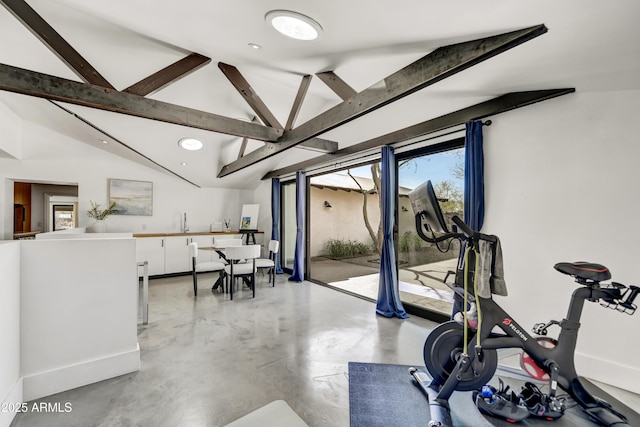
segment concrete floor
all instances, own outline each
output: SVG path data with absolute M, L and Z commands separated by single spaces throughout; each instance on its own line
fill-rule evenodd
M 229 300 L 228 296 L 209 290 L 215 273 L 199 274 L 199 296 L 193 298 L 191 276 L 150 280 L 149 293 L 149 325 L 139 327 L 139 342 L 141 350 L 141 371 L 44 398 L 41 402 L 71 404 L 72 410 L 67 413 L 18 413 L 12 427 L 65 426 L 222 426 L 275 400 L 282 399 L 310 426 L 349 426 L 349 415 L 347 365 L 349 361 L 422 365 L 422 347 L 426 336 L 435 323 L 414 316 L 405 320 L 376 317 L 374 304 L 316 284 L 287 282 L 288 275 L 278 275 L 275 289 L 269 286 L 266 277 L 259 279 L 255 300 L 246 286 Z
M 165 426 L 178 427 L 223 426 L 275 400 L 284 400 L 310 426 L 349 427 L 348 361 L 387 363 L 423 366 L 422 349 L 426 335 L 436 324 L 416 316 L 403 320 L 377 317 L 374 303 L 315 284 L 287 282 L 288 275 L 278 275 L 275 288 L 270 287 L 266 277 L 259 279 L 255 300 L 248 288 L 240 289 L 231 302 L 226 295 L 209 290 L 216 273 L 199 274 L 199 296 L 194 298 L 190 276 L 150 280 L 150 324 L 138 327 L 141 352 L 141 371 L 44 398 L 38 401 L 71 406 L 71 412 L 56 413 L 32 412 L 17 415 L 11 427 L 98 426 Z M 637 411 L 640 406 L 640 396 L 598 384 Z

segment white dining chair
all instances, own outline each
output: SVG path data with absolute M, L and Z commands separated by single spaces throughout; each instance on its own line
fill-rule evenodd
M 242 246 L 229 246 L 225 248 L 225 254 L 229 264 L 224 267 L 226 275 L 226 279 L 229 279 L 229 285 L 230 299 L 233 300 L 233 291 L 235 284 L 235 278 L 240 277 L 245 279 L 250 277 L 250 286 L 253 292 L 254 299 L 256 286 L 255 280 L 256 266 L 256 260 L 260 255 L 260 245 L 244 245 Z
M 275 270 L 276 258 L 279 251 L 279 240 L 270 240 L 268 246 L 269 253 L 268 258 L 260 258 L 256 259 L 256 269 L 268 269 L 269 273 L 269 277 L 273 288 L 275 285 Z
M 225 264 L 220 261 L 212 261 L 198 262 L 198 245 L 195 241 L 188 244 L 189 252 L 192 262 L 191 261 L 193 282 L 194 296 L 197 296 L 197 290 L 198 286 L 197 281 L 197 274 L 204 272 L 224 271 Z

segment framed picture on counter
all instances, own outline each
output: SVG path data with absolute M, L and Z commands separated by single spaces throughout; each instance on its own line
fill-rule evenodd
M 125 215 L 152 216 L 153 210 L 153 182 L 118 179 L 108 179 L 108 191 L 109 203 L 116 202 L 118 206 L 115 215 Z
M 259 204 L 246 204 L 242 206 L 242 210 L 239 230 L 250 230 L 258 228 L 258 222 Z

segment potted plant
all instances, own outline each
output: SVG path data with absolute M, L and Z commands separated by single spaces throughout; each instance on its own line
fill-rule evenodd
M 107 217 L 117 211 L 118 206 L 116 202 L 112 202 L 106 209 L 100 209 L 100 205 L 90 200 L 91 208 L 87 212 L 88 217 L 97 220 L 91 227 L 91 231 L 96 232 L 106 232 L 106 225 L 104 221 Z

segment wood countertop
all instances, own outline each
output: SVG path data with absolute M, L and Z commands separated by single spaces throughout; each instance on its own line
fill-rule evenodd
M 152 237 L 158 237 L 181 236 L 185 236 L 208 235 L 232 235 L 243 234 L 243 232 L 238 230 L 234 230 L 230 231 L 214 231 L 210 232 L 206 231 L 200 232 L 176 233 L 134 233 L 133 237 L 137 238 Z M 263 231 L 254 231 L 254 233 L 259 234 L 263 234 Z
M 14 240 L 32 239 L 35 238 L 35 235 L 41 233 L 40 231 L 31 231 L 27 232 L 23 232 L 15 233 L 13 235 Z

